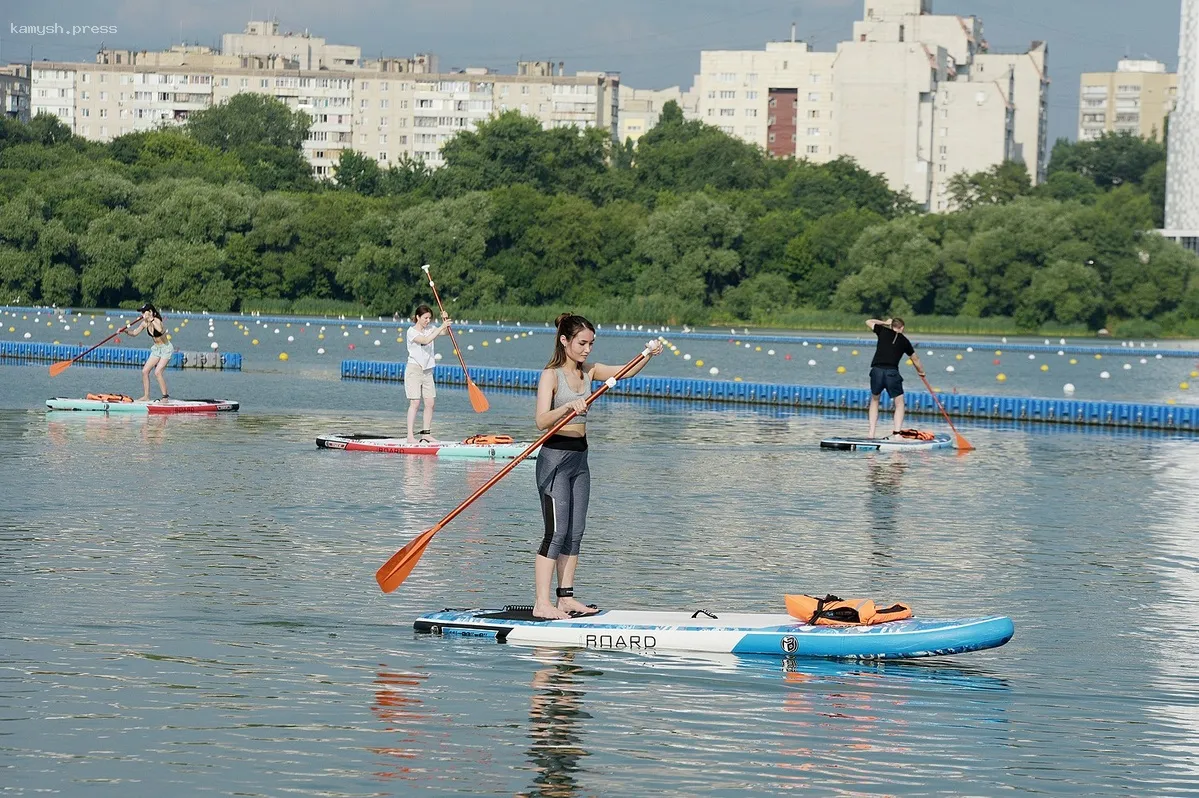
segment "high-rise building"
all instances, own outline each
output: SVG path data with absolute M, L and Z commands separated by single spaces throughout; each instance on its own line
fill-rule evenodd
M 30 101 L 31 87 L 29 66 L 25 64 L 14 64 L 0 68 L 0 111 L 5 117 L 27 123 L 30 119 L 31 105 Z
M 1177 103 L 1170 117 L 1165 218 L 1166 228 L 1163 234 L 1179 241 L 1190 250 L 1199 252 L 1199 0 L 1182 0 L 1181 13 Z
M 162 52 L 102 50 L 93 63 L 35 62 L 30 78 L 32 114 L 48 113 L 57 117 L 78 136 L 104 142 L 124 134 L 184 123 L 191 113 L 220 104 L 241 93 L 265 94 L 313 117 L 302 149 L 318 177 L 332 177 L 342 150 L 353 149 L 387 166 L 406 156 L 436 167 L 443 163 L 441 146 L 459 132 L 472 129 L 496 113 L 512 110 L 537 118 L 546 129 L 561 126 L 599 127 L 615 138 L 618 132 L 620 84 L 616 73 L 584 72 L 566 76 L 562 62 L 519 61 L 516 74 L 499 74 L 483 67 L 439 73 L 437 58 L 430 54 L 362 61 L 357 47 L 330 45 L 317 36 L 280 34 L 275 23 L 250 22 L 243 34 L 226 34 L 223 53 L 199 45 L 176 46 Z
M 982 171 L 1009 159 L 1024 162 L 1034 184 L 1045 178 L 1047 146 L 1048 47 L 1037 41 L 1024 53 L 989 53 L 978 18 L 932 14 L 932 0 L 865 0 L 863 18 L 854 25 L 851 39 L 839 43 L 835 52 L 818 52 L 799 40 L 770 43 L 761 51 L 703 51 L 694 89 L 697 118 L 760 146 L 773 155 L 823 162 L 844 156 L 853 157 L 862 167 L 885 176 L 893 189 L 907 191 L 913 199 L 932 210 L 949 210 L 948 182 L 958 173 Z
M 1116 72 L 1083 73 L 1081 77 L 1078 139 L 1093 140 L 1106 133 L 1128 133 L 1136 136 L 1160 141 L 1164 139 L 1165 121 L 1173 109 L 1176 100 L 1178 79 L 1177 74 L 1168 73 L 1165 64 L 1158 61 L 1123 59 L 1118 62 Z

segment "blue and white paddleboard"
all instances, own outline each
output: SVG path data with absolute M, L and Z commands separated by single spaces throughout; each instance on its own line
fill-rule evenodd
M 1003 646 L 1014 634 L 1012 619 L 1000 616 L 954 619 L 910 619 L 869 626 L 837 627 L 808 625 L 787 614 L 725 613 L 606 610 L 592 616 L 550 621 L 533 618 L 529 606 L 499 609 L 448 609 L 419 616 L 413 627 L 420 632 L 486 637 L 507 643 L 557 647 L 641 651 L 684 651 L 827 658 L 896 659 L 956 654 Z
M 859 437 L 836 437 L 823 439 L 820 443 L 821 448 L 849 451 L 899 451 L 950 448 L 954 447 L 954 441 L 950 435 L 942 433 L 937 435 L 931 440 L 919 440 L 910 438 L 894 437 L 877 438 Z

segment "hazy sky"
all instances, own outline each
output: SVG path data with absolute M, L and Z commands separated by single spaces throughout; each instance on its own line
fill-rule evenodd
M 38 59 L 90 61 L 101 45 L 124 49 L 162 49 L 181 40 L 219 46 L 222 32 L 241 32 L 249 19 L 276 18 L 283 30 L 308 30 L 334 44 L 359 45 L 365 56 L 407 56 L 420 51 L 437 54 L 441 67 L 486 66 L 511 73 L 518 59 L 565 61 L 567 74 L 583 69 L 619 71 L 624 85 L 639 88 L 690 87 L 703 49 L 761 49 L 766 41 L 789 38 L 791 21 L 797 23 L 798 36 L 820 50 L 833 50 L 838 41 L 850 38 L 852 23 L 863 15 L 863 0 L 540 0 L 109 0 L 4 0 L 0 6 L 0 63 Z M 934 13 L 980 16 L 992 51 L 1023 51 L 1035 39 L 1049 42 L 1050 138 L 1076 136 L 1079 76 L 1084 71 L 1111 71 L 1122 56 L 1155 58 L 1176 69 L 1181 0 L 934 0 Z M 57 24 L 69 30 L 74 25 L 116 26 L 116 34 L 12 34 L 11 26 Z

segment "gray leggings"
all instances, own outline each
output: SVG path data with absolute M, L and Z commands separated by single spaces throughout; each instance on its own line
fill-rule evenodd
M 573 451 L 543 447 L 538 456 L 536 468 L 536 479 L 540 495 L 546 534 L 537 553 L 553 560 L 563 555 L 576 556 L 580 553 L 581 539 L 585 528 L 590 488 L 590 476 L 587 459 L 587 451 Z

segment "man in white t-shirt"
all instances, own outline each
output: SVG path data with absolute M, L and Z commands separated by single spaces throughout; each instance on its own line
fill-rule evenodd
M 448 333 L 451 321 L 447 314 L 442 313 L 444 322 L 440 327 L 432 327 L 432 309 L 423 304 L 417 307 L 413 315 L 414 325 L 409 328 L 405 337 L 408 351 L 404 380 L 405 394 L 409 401 L 407 416 L 407 444 L 412 445 L 418 442 L 437 442 L 430 432 L 436 391 L 433 376 L 435 364 L 434 341 L 438 336 Z M 424 403 L 423 428 L 414 434 L 414 425 L 418 407 L 423 398 Z

